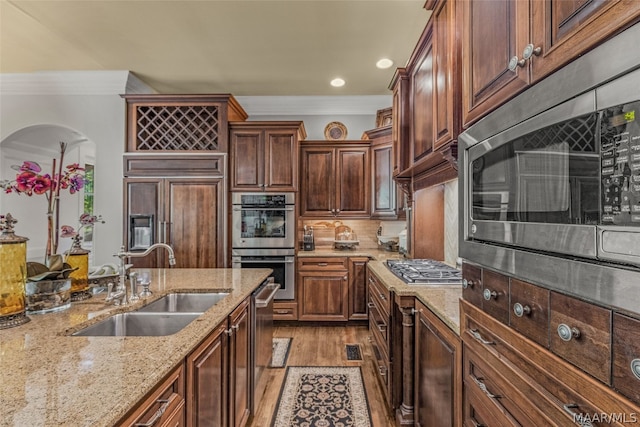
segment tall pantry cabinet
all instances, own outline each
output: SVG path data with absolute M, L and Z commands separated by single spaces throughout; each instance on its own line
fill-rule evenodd
M 228 120 L 245 120 L 247 116 L 231 95 L 126 95 L 127 109 L 127 142 L 124 160 L 124 228 L 123 244 L 130 252 L 143 252 L 155 243 L 167 243 L 174 249 L 177 268 L 211 268 L 224 267 L 226 262 L 226 201 L 227 183 L 225 177 L 228 153 Z M 166 251 L 159 249 L 143 258 L 129 258 L 135 267 L 169 267 Z

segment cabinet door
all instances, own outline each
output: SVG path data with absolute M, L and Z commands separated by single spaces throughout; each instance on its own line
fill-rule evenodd
M 414 69 L 411 75 L 411 92 L 412 114 L 411 122 L 412 130 L 412 138 L 411 163 L 415 163 L 433 150 L 434 126 L 434 105 L 433 70 L 434 62 L 433 58 L 432 33 L 432 26 L 430 25 L 427 30 L 426 38 L 423 45 Z
M 249 190 L 258 191 L 262 190 L 264 171 L 264 134 L 262 130 L 246 129 L 233 129 L 230 136 L 231 142 L 231 191 L 245 191 Z
M 334 148 L 306 147 L 301 150 L 302 161 L 301 162 L 301 185 L 302 187 L 300 208 L 302 216 L 323 217 L 332 217 L 334 209 L 336 209 L 335 200 L 335 152 Z
M 125 205 L 124 210 L 126 213 L 123 224 L 125 245 L 128 250 L 132 248 L 131 224 L 132 216 L 139 215 L 150 218 L 151 222 L 151 235 L 149 243 L 153 244 L 162 241 L 163 236 L 161 235 L 163 222 L 162 187 L 163 180 L 159 178 L 125 178 L 124 182 L 125 188 Z M 141 258 L 129 258 L 134 268 L 157 268 L 161 266 L 161 259 L 157 253 Z
M 392 177 L 392 148 L 391 144 L 376 145 L 371 147 L 372 165 L 372 205 L 371 218 L 397 218 L 397 198 L 396 185 Z
M 367 305 L 368 297 L 367 268 L 368 258 L 364 257 L 350 257 L 348 261 L 349 275 L 349 287 L 348 291 L 349 297 L 349 320 L 365 320 L 368 318 Z
M 228 403 L 227 399 L 228 379 L 228 345 L 226 332 L 227 328 L 226 321 L 212 332 L 187 358 L 187 427 L 206 426 L 226 426 L 228 421 Z
M 230 409 L 229 407 L 230 419 L 229 426 L 234 427 L 238 427 L 246 425 L 249 415 L 250 384 L 252 372 L 250 368 L 250 354 L 252 350 L 250 344 L 249 301 L 246 300 L 230 315 L 229 320 L 231 331 L 229 343 L 229 358 L 230 362 L 229 369 L 229 397 Z
M 356 147 L 352 148 L 340 148 L 336 150 L 336 157 L 335 170 L 336 176 L 335 180 L 336 196 L 335 206 L 337 211 L 336 214 L 341 217 L 368 217 L 370 214 L 370 174 L 369 147 Z
M 532 80 L 537 81 L 594 47 L 639 18 L 640 14 L 640 2 L 633 0 L 629 1 L 619 0 L 597 1 L 568 1 L 548 0 L 531 2 L 533 21 L 531 31 L 532 36 L 530 41 L 532 49 L 540 49 L 539 53 L 531 58 Z
M 462 9 L 462 33 L 463 99 L 462 118 L 464 127 L 471 124 L 517 93 L 526 88 L 530 80 L 529 67 L 519 67 L 513 72 L 508 69 L 510 59 L 515 56 L 521 57 L 522 51 L 529 41 L 529 1 L 496 0 L 494 1 L 464 1 L 459 3 Z
M 460 339 L 425 306 L 420 303 L 416 303 L 418 314 L 415 330 L 415 409 L 416 425 L 427 427 L 461 426 L 461 411 L 462 393 L 461 364 L 462 351 Z
M 224 187 L 222 178 L 174 178 L 166 180 L 165 193 L 165 206 L 166 236 L 165 242 L 171 245 L 174 249 L 177 268 L 215 268 L 224 266 L 224 241 L 222 209 L 224 205 Z
M 268 191 L 297 191 L 298 175 L 298 147 L 297 130 L 283 129 L 281 130 L 269 130 L 265 131 L 265 172 L 264 183 Z
M 409 90 L 410 86 L 410 78 L 405 68 L 398 68 L 392 84 L 393 90 L 392 113 L 392 133 L 393 155 L 393 167 L 392 172 L 394 177 L 404 170 L 408 167 L 409 141 L 410 139 L 409 100 L 410 96 Z
M 333 271 L 305 271 L 298 274 L 297 288 L 299 320 L 320 321 L 348 321 L 348 271 L 339 272 Z

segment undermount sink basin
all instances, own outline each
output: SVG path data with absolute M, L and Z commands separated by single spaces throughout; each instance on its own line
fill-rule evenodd
M 219 292 L 214 293 L 171 293 L 153 302 L 138 309 L 137 312 L 180 313 L 203 313 L 223 299 L 229 293 Z
M 129 312 L 114 315 L 100 322 L 72 334 L 75 336 L 162 336 L 171 335 L 181 330 L 195 319 L 199 317 L 201 313 L 163 313 L 141 312 Z

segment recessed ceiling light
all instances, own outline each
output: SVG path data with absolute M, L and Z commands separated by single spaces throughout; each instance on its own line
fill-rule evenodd
M 384 69 L 386 69 L 392 66 L 393 65 L 393 61 L 387 58 L 382 58 L 384 59 L 380 59 L 376 64 L 377 68 Z
M 337 87 L 341 87 L 345 85 L 345 80 L 344 80 L 341 78 L 334 78 L 330 83 L 332 86 Z

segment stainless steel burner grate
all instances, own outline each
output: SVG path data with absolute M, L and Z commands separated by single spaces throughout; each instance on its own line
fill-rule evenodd
M 416 259 L 412 260 L 387 260 L 387 267 L 398 277 L 406 283 L 410 285 L 459 285 L 462 281 L 461 272 L 457 269 L 438 261 L 427 259 Z

